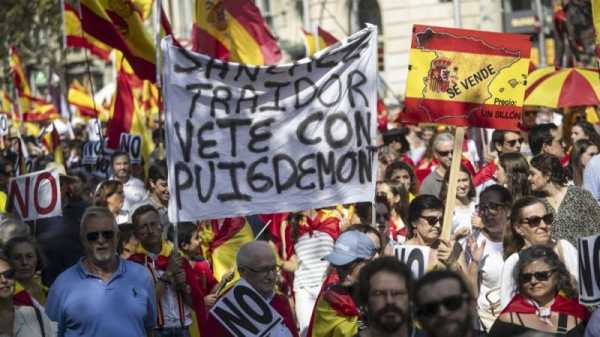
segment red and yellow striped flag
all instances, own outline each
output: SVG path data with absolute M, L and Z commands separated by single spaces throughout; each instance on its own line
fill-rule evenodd
M 264 65 L 277 63 L 281 58 L 281 52 L 276 41 L 266 23 L 263 19 L 259 10 L 251 0 L 218 0 L 214 1 L 206 0 L 196 0 L 194 22 L 192 34 L 193 50 L 215 58 L 246 64 Z
M 22 63 L 20 58 L 16 47 L 12 46 L 10 49 L 10 58 L 9 63 L 14 85 L 16 89 L 17 95 L 18 105 L 21 113 L 28 111 L 31 107 L 31 103 L 29 97 L 31 97 L 31 92 L 29 83 Z
M 592 0 L 592 11 L 593 23 L 595 31 L 596 37 L 595 42 L 596 40 L 596 55 L 599 59 L 600 57 L 600 0 Z
M 0 110 L 2 113 L 6 113 L 11 119 L 14 113 L 14 106 L 12 100 L 10 96 L 6 90 L 2 89 L 1 91 L 0 89 L 0 98 L 1 102 L 0 106 Z
M 137 6 L 129 0 L 81 0 L 82 28 L 88 34 L 108 45 L 123 52 L 135 72 L 140 78 L 152 81 L 156 81 L 155 56 L 154 44 L 144 28 L 143 22 Z
M 99 104 L 95 104 L 92 96 L 86 88 L 77 81 L 75 81 L 70 85 L 67 96 L 67 100 L 69 104 L 76 108 L 76 115 L 83 118 L 97 118 L 101 115 L 107 116 L 108 112 Z
M 93 54 L 104 60 L 108 60 L 112 48 L 109 46 L 83 31 L 80 17 L 76 9 L 65 2 L 63 15 L 64 19 L 64 33 L 68 47 L 79 48 L 86 48 Z
M 485 32 L 481 31 L 414 25 L 411 46 L 409 68 L 406 87 L 405 110 L 401 117 L 403 121 L 416 123 L 420 122 L 464 126 L 473 126 L 502 129 L 519 129 L 527 79 L 531 43 L 526 35 Z
M 314 33 L 303 30 L 305 40 L 306 56 L 310 56 L 314 54 L 319 50 L 323 49 L 334 44 L 338 42 L 339 40 L 335 38 L 332 34 L 326 31 L 320 27 L 317 27 L 318 37 L 318 45 L 316 44 L 317 40 Z

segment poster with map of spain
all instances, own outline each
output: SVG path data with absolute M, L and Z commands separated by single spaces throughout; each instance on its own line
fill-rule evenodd
M 401 117 L 403 121 L 411 123 L 419 122 L 463 126 L 474 126 L 510 130 L 519 129 L 529 64 L 531 44 L 528 37 L 524 35 L 498 33 L 420 25 L 414 25 L 413 30 L 404 111 Z

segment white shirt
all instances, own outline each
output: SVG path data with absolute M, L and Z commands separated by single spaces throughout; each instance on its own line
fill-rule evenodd
M 33 307 L 25 306 L 15 306 L 15 314 L 13 328 L 13 333 L 11 337 L 42 337 L 41 327 Z M 44 329 L 45 337 L 52 337 L 56 336 L 56 328 L 53 326 L 43 310 L 41 312 L 41 318 Z M 0 334 L 0 337 L 8 336 L 6 335 Z
M 320 260 L 333 250 L 334 245 L 334 241 L 332 237 L 325 233 L 320 231 L 313 231 L 312 236 L 308 233 L 299 237 L 294 247 L 299 264 L 298 268 L 294 274 L 294 289 L 316 287 L 320 287 L 323 281 L 329 262 Z
M 472 217 L 475 212 L 476 201 L 472 201 L 466 208 L 462 207 L 455 207 L 454 212 L 452 224 L 452 234 L 459 228 L 466 227 L 470 230 L 472 227 Z
M 505 260 L 502 270 L 501 281 L 501 310 L 503 310 L 510 302 L 517 290 L 517 285 L 515 282 L 513 275 L 513 271 L 519 260 L 519 252 L 513 254 Z M 559 240 L 557 245 L 555 247 L 555 251 L 558 255 L 558 245 L 560 245 L 562 249 L 562 257 L 567 270 L 574 279 L 578 281 L 578 258 L 577 249 L 569 242 L 565 240 Z
M 143 182 L 139 179 L 131 176 L 126 183 L 123 184 L 124 192 L 124 201 L 123 205 L 122 210 L 128 212 L 131 208 L 133 206 L 137 204 L 143 200 L 147 193 Z

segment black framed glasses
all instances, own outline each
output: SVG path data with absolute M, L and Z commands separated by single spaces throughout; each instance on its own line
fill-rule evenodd
M 15 270 L 13 269 L 9 269 L 5 271 L 0 273 L 0 277 L 4 278 L 6 280 L 13 280 L 15 276 Z
M 248 266 L 244 266 L 242 267 L 256 274 L 264 275 L 270 273 L 279 273 L 280 269 L 280 267 L 276 265 L 272 266 L 266 267 L 259 269 L 255 269 Z
M 552 274 L 557 271 L 554 269 L 550 269 L 552 270 L 544 271 L 540 271 L 531 273 L 527 273 L 523 272 L 519 274 L 519 282 L 522 284 L 530 282 L 534 276 L 536 280 L 541 281 L 547 281 L 552 275 Z
M 105 231 L 101 231 L 89 232 L 86 234 L 86 238 L 88 242 L 93 242 L 97 241 L 100 237 L 101 236 L 106 240 L 110 240 L 114 238 L 115 232 L 116 231 L 111 230 L 107 230 Z
M 505 141 L 505 143 L 511 147 L 514 147 L 517 143 L 522 144 L 524 140 L 523 138 L 517 138 L 519 139 L 514 139 L 509 141 Z
M 554 218 L 553 214 L 549 213 L 542 216 L 533 216 L 521 219 L 521 222 L 524 223 L 528 224 L 529 226 L 533 228 L 539 226 L 543 220 L 545 224 L 550 225 L 552 224 Z
M 443 220 L 443 216 L 435 217 L 437 216 L 420 216 L 420 218 L 421 218 L 427 221 L 427 222 L 430 226 L 434 226 L 438 223 L 442 224 L 441 223 Z
M 452 150 L 448 151 L 442 151 L 436 150 L 437 153 L 440 157 L 444 157 L 448 156 L 452 154 Z
M 447 311 L 451 311 L 453 312 L 461 308 L 463 304 L 468 298 L 468 294 L 461 294 L 447 297 L 438 301 L 426 303 L 419 304 L 417 308 L 417 315 L 421 317 L 433 316 L 439 313 L 441 306 L 443 306 Z

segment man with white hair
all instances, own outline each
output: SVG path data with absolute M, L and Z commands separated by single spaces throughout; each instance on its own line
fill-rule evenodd
M 435 168 L 423 181 L 419 190 L 419 195 L 427 194 L 435 196 L 439 198 L 440 196 L 441 190 L 443 183 L 444 176 L 450 168 L 452 160 L 452 155 L 454 144 L 454 136 L 448 132 L 444 132 L 435 136 L 433 143 L 434 158 L 437 160 L 438 164 Z
M 249 284 L 283 319 L 283 324 L 279 324 L 268 334 L 273 337 L 285 336 L 294 337 L 298 337 L 298 333 L 288 298 L 280 294 L 275 293 L 275 285 L 279 271 L 273 249 L 266 241 L 252 241 L 241 246 L 236 257 L 237 268 L 241 278 L 239 282 L 243 282 Z M 215 316 L 215 311 L 213 310 L 209 313 L 206 328 L 206 336 L 233 336 L 228 330 Z M 220 302 L 234 286 L 230 290 L 221 296 L 215 307 L 217 307 Z
M 143 267 L 135 263 L 121 259 L 117 254 L 118 230 L 116 222 L 112 214 L 106 207 L 89 207 L 83 215 L 80 227 L 80 237 L 86 254 L 79 262 L 60 274 L 50 289 L 46 307 L 48 318 L 58 323 L 58 336 L 83 336 L 140 337 L 151 336 L 155 321 L 156 304 L 154 290 L 150 277 Z

